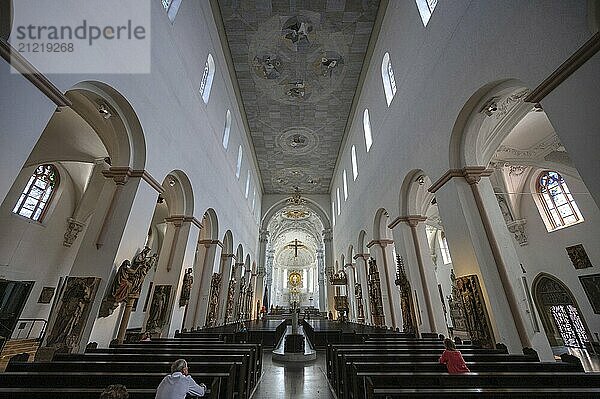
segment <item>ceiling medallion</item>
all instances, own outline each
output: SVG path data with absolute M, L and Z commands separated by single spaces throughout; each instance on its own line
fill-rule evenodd
M 297 127 L 291 127 L 287 129 L 276 138 L 276 145 L 285 153 L 291 155 L 305 155 L 310 153 L 317 149 L 319 143 L 318 136 L 311 129 L 295 126 Z

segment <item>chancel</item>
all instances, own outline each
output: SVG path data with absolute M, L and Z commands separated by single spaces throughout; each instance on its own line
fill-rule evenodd
M 210 398 L 600 398 L 600 146 L 598 100 L 600 93 L 600 1 L 370 0 L 166 0 L 79 2 L 70 1 L 0 0 L 0 398 L 91 399 L 126 389 L 131 399 L 152 399 L 162 379 L 203 383 Z M 446 359 L 460 360 L 460 367 L 438 363 L 444 349 Z

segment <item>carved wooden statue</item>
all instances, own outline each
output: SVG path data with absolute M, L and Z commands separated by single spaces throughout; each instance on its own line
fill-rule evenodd
M 225 322 L 227 323 L 228 321 L 233 319 L 234 312 L 235 298 L 235 290 L 236 280 L 237 279 L 233 278 L 229 281 L 226 304 Z
M 395 283 L 400 289 L 400 298 L 403 323 L 403 332 L 413 333 L 416 332 L 416 319 L 412 302 L 412 291 L 411 286 L 405 271 L 403 258 L 399 255 L 397 255 L 397 270 Z
M 205 326 L 213 326 L 217 322 L 217 318 L 219 307 L 219 301 L 221 282 L 222 277 L 220 273 L 213 273 L 211 280 L 211 285 L 207 315 Z
M 362 291 L 362 287 L 360 283 L 355 283 L 355 297 L 357 304 L 357 321 L 360 323 L 364 323 L 365 319 L 364 312 L 363 300 Z
M 190 297 L 193 283 L 193 268 L 188 268 L 183 278 L 183 282 L 182 289 L 179 302 L 180 307 L 186 306 L 189 302 Z
M 146 331 L 153 332 L 160 332 L 166 323 L 169 315 L 169 305 L 171 294 L 171 285 L 157 285 L 155 287 L 149 314 L 148 320 L 146 324 Z
M 385 319 L 383 307 L 379 274 L 376 263 L 375 258 L 371 258 L 368 260 L 369 268 L 368 284 L 369 298 L 374 325 L 380 326 L 385 324 Z

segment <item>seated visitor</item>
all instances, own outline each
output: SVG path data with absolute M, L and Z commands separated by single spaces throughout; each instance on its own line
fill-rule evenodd
M 455 374 L 468 372 L 470 371 L 466 365 L 464 360 L 460 352 L 456 348 L 455 343 L 451 339 L 447 338 L 444 341 L 445 350 L 442 355 L 439 359 L 439 363 L 446 364 L 449 374 Z
M 146 332 L 142 334 L 140 338 L 140 342 L 146 342 L 151 341 L 151 337 L 149 333 Z
M 171 373 L 163 378 L 157 389 L 155 399 L 185 399 L 188 394 L 199 396 L 204 396 L 206 389 L 205 383 L 197 384 L 189 374 L 186 360 L 182 359 L 178 359 L 171 365 Z
M 125 386 L 118 384 L 114 385 L 110 385 L 106 388 L 104 390 L 100 395 L 100 399 L 129 399 L 129 394 Z

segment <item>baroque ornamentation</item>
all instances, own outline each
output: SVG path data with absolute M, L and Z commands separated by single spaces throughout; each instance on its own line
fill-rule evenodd
M 369 258 L 368 263 L 368 288 L 370 305 L 374 326 L 381 326 L 385 324 L 385 318 L 384 314 L 381 290 L 379 272 L 374 258 Z
M 357 305 L 357 322 L 362 323 L 366 322 L 365 321 L 364 308 L 363 304 L 362 287 L 360 283 L 355 283 L 354 291 L 355 293 L 355 297 Z
M 519 244 L 519 245 L 524 246 L 528 244 L 528 239 L 525 230 L 526 223 L 526 219 L 521 219 L 517 220 L 511 221 L 507 223 L 508 230 L 514 235 L 515 239 Z
M 229 320 L 233 320 L 235 300 L 235 293 L 236 279 L 232 278 L 229 282 L 227 294 L 226 306 L 225 311 L 225 322 L 226 324 Z
M 121 302 L 127 302 L 128 299 L 134 299 L 139 297 L 144 280 L 149 270 L 154 267 L 158 259 L 158 254 L 150 255 L 150 248 L 146 247 L 135 256 L 131 262 L 128 260 L 123 261 L 114 278 L 111 289 L 102 303 L 99 312 L 99 317 L 106 317 L 112 314 Z
M 64 235 L 63 245 L 67 247 L 71 247 L 78 235 L 83 229 L 85 227 L 85 223 L 76 220 L 72 218 L 67 218 L 67 227 L 66 231 Z
M 77 349 L 99 285 L 101 279 L 96 277 L 68 277 L 58 308 L 56 317 L 47 339 L 46 346 L 54 348 L 58 352 L 63 352 L 67 353 Z

